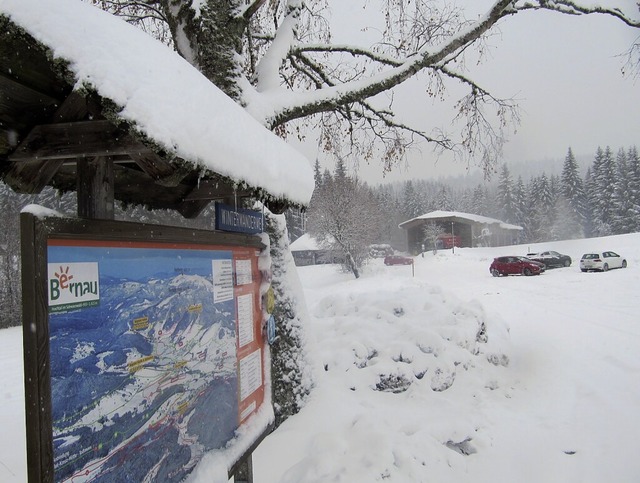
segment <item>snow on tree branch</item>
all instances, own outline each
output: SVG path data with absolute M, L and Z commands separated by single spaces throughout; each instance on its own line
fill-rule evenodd
M 86 0 L 132 20 L 135 16 L 168 24 L 176 49 L 215 84 L 242 105 L 260 122 L 281 134 L 316 123 L 321 125 L 323 140 L 336 139 L 345 134 L 358 148 L 342 143 L 350 152 L 384 159 L 401 159 L 417 137 L 441 149 L 452 150 L 465 160 L 478 160 L 487 169 L 499 155 L 510 129 L 515 129 L 520 118 L 514 100 L 495 97 L 490 88 L 482 87 L 465 71 L 465 59 L 483 49 L 485 40 L 497 30 L 499 21 L 526 11 L 553 11 L 567 15 L 598 15 L 610 17 L 631 28 L 640 28 L 640 16 L 621 1 L 609 0 L 607 6 L 576 0 L 494 0 L 483 14 L 469 21 L 462 9 L 448 1 L 379 0 L 373 13 L 373 2 L 362 0 L 363 11 L 376 16 L 378 23 L 368 28 L 366 41 L 333 41 L 331 12 L 332 0 Z M 414 126 L 394 114 L 391 106 L 394 90 L 412 79 L 427 83 L 424 97 L 444 101 L 449 90 L 461 86 L 468 91 L 460 95 L 452 119 L 463 126 L 462 132 L 439 133 L 430 126 Z M 630 47 L 624 72 L 640 72 L 640 40 Z M 157 32 L 169 32 L 165 24 Z M 325 144 L 335 149 L 334 141 Z
M 628 15 L 619 8 L 612 8 L 599 5 L 587 6 L 580 3 L 569 0 L 540 0 L 535 2 L 525 1 L 521 6 L 516 6 L 516 10 L 528 10 L 532 9 L 536 10 L 541 9 L 559 12 L 564 14 L 577 15 L 600 14 L 608 15 L 614 17 L 630 27 L 640 28 L 640 19 L 635 19 Z

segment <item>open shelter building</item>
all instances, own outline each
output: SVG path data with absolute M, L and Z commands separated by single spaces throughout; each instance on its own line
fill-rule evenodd
M 517 243 L 523 228 L 519 226 L 503 222 L 503 221 L 479 215 L 450 211 L 435 211 L 410 219 L 398 225 L 407 232 L 407 252 L 412 253 L 419 253 L 424 249 L 429 250 L 434 247 L 427 246 L 425 228 L 431 224 L 435 224 L 441 232 L 455 236 L 459 241 L 459 247 L 473 247 L 486 246 L 491 247 L 512 245 Z

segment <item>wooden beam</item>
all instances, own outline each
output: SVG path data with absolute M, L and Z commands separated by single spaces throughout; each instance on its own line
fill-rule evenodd
M 61 123 L 85 120 L 89 114 L 97 115 L 99 111 L 89 112 L 88 105 L 88 98 L 74 90 L 61 104 L 52 117 L 54 123 Z
M 5 183 L 18 193 L 29 194 L 36 194 L 41 192 L 50 182 L 64 162 L 63 160 L 55 160 L 33 163 L 12 163 L 4 178 Z
M 184 201 L 177 206 L 176 209 L 182 216 L 188 219 L 196 218 L 206 207 L 210 204 L 211 200 L 199 200 L 195 201 Z
M 193 171 L 193 168 L 189 168 L 185 165 L 177 167 L 170 162 L 163 159 L 154 152 L 145 147 L 140 142 L 140 146 L 144 149 L 130 151 L 129 155 L 142 170 L 154 180 L 157 184 L 168 187 L 173 187 L 178 186 L 185 177 Z
M 28 110 L 35 109 L 44 109 L 53 106 L 59 102 L 59 100 L 47 94 L 20 83 L 10 77 L 0 73 L 0 91 L 2 94 L 0 97 L 0 120 L 7 122 L 16 118 L 28 117 Z
M 79 159 L 77 163 L 77 196 L 78 216 L 82 218 L 93 219 L 106 219 L 110 220 L 114 219 L 114 173 L 113 162 L 110 158 L 98 157 L 93 159 Z
M 198 184 L 185 198 L 185 201 L 206 200 L 227 200 L 231 199 L 232 200 L 250 197 L 252 192 L 248 190 L 237 190 L 230 182 L 221 180 L 220 181 L 212 180 L 201 180 Z
M 20 193 L 33 194 L 40 193 L 44 187 L 48 185 L 63 162 L 62 160 L 47 161 L 43 160 L 37 162 L 23 163 L 11 163 L 5 182 L 15 190 Z M 62 103 L 51 117 L 58 121 L 72 121 L 84 119 L 88 115 L 87 99 L 83 96 L 76 92 L 72 92 Z M 27 87 L 20 85 L 24 92 L 29 92 L 41 99 L 47 104 L 56 104 L 56 100 Z M 0 75 L 0 90 L 6 85 L 16 82 Z
M 91 158 L 103 156 L 107 157 L 116 155 L 127 154 L 133 150 L 148 149 L 126 134 L 107 120 L 97 120 L 51 124 L 35 126 L 14 152 L 8 156 L 9 160 L 15 162 L 38 161 L 70 158 L 75 157 L 87 157 Z

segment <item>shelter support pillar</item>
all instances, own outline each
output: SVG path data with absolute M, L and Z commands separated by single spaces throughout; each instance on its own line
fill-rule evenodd
M 113 160 L 108 157 L 97 157 L 92 159 L 84 158 L 77 159 L 76 181 L 77 187 L 77 196 L 78 216 L 82 218 L 93 219 L 114 219 L 114 169 Z

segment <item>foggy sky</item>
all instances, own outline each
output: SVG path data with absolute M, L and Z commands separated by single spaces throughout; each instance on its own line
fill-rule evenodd
M 598 146 L 610 146 L 615 151 L 635 145 L 640 147 L 640 80 L 623 76 L 621 71 L 625 64 L 624 53 L 640 32 L 623 26 L 621 22 L 599 16 L 577 17 L 546 12 L 523 12 L 500 22 L 500 34 L 490 38 L 490 56 L 479 66 L 472 65 L 468 74 L 496 96 L 517 99 L 521 110 L 521 123 L 515 135 L 512 128 L 504 153 L 504 162 L 532 162 L 557 158 L 561 162 L 570 146 L 577 156 L 593 155 Z M 401 167 L 383 179 L 380 165 L 360 165 L 359 176 L 370 183 L 415 178 L 420 179 L 462 174 L 468 170 L 466 165 L 452 162 L 450 155 L 437 159 L 429 145 L 423 144 L 421 150 L 410 155 L 408 168 Z M 400 119 L 409 121 L 412 126 L 427 130 L 436 127 L 451 129 L 452 109 L 436 105 L 422 93 L 424 89 L 419 81 L 410 81 L 395 92 L 394 110 Z M 368 2 L 366 11 L 354 5 L 359 2 L 338 2 L 340 10 L 334 9 L 334 21 L 346 36 L 363 37 L 367 35 L 353 29 L 355 18 L 364 18 L 377 6 L 377 2 Z M 485 0 L 473 0 L 472 4 L 476 11 L 494 2 Z M 322 163 L 331 170 L 334 161 L 327 159 Z M 305 152 L 315 160 L 315 147 Z M 461 94 L 453 90 L 451 100 Z

